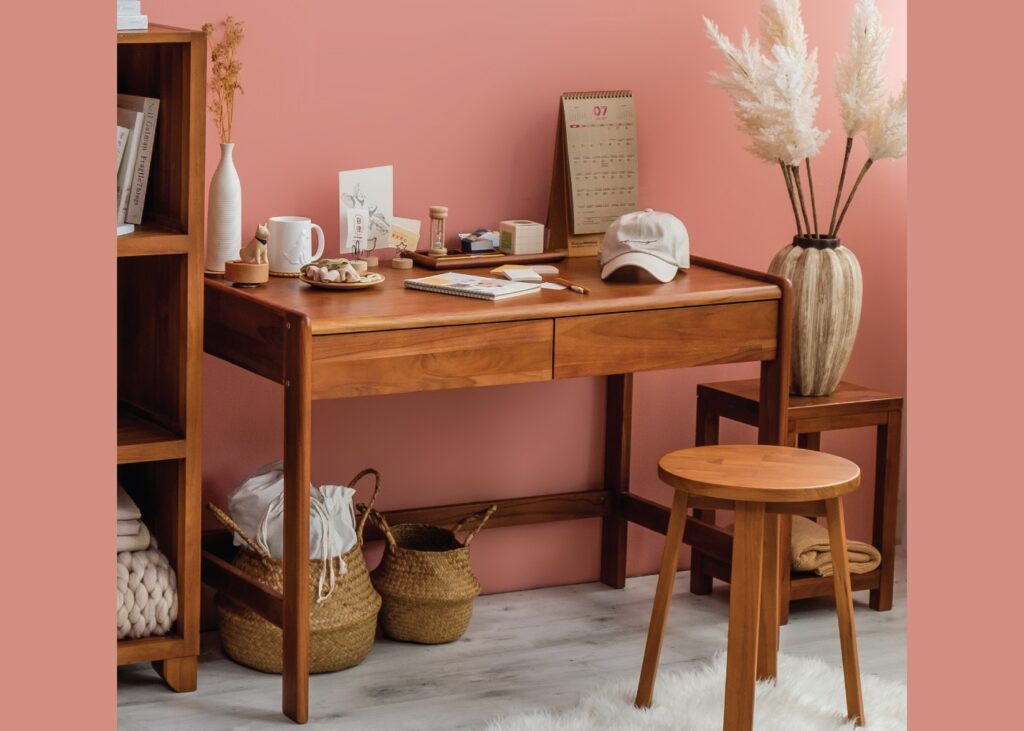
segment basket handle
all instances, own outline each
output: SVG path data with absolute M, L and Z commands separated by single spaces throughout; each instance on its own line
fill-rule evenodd
M 370 500 L 368 504 L 359 503 L 358 506 L 363 512 L 359 519 L 356 529 L 359 545 L 363 546 L 363 534 L 365 526 L 371 512 L 374 512 L 374 505 L 381 489 L 381 478 L 380 473 L 375 469 L 371 468 L 367 468 L 360 471 L 349 483 L 349 487 L 355 488 L 356 483 L 362 478 L 371 474 L 374 476 L 375 482 L 374 489 Z
M 497 509 L 497 505 L 493 503 L 490 507 L 473 514 L 462 519 L 453 527 L 452 532 L 456 534 L 463 529 L 465 525 L 475 518 L 480 521 L 475 528 L 469 532 L 466 538 L 463 542 L 464 547 L 468 547 L 474 538 L 485 525 Z
M 261 558 L 267 561 L 273 560 L 270 554 L 254 540 L 246 534 L 232 518 L 218 506 L 212 502 L 208 502 L 207 507 L 219 521 L 223 525 L 241 538 L 248 547 Z
M 371 507 L 360 504 L 360 508 L 365 509 L 365 514 L 378 528 L 384 536 L 390 550 L 393 555 L 397 553 L 397 542 L 383 513 Z

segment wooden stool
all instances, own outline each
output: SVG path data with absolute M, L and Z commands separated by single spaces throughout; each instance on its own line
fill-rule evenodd
M 688 507 L 735 510 L 735 523 L 732 550 L 724 723 L 725 731 L 751 730 L 756 678 L 770 679 L 775 677 L 775 658 L 770 655 L 777 646 L 778 624 L 764 617 L 776 617 L 778 565 L 773 551 L 766 555 L 764 547 L 777 545 L 778 514 L 827 515 L 834 570 L 834 583 L 844 674 L 848 717 L 863 725 L 864 721 L 850 577 L 841 496 L 854 490 L 860 483 L 859 466 L 843 458 L 810 450 L 764 445 L 721 445 L 690 448 L 669 453 L 659 460 L 659 476 L 675 490 L 635 706 L 650 707 Z
M 823 431 L 876 426 L 876 456 L 872 529 L 872 544 L 881 552 L 881 563 L 875 571 L 852 576 L 853 590 L 870 590 L 870 607 L 879 611 L 891 610 L 893 604 L 903 402 L 901 397 L 842 381 L 832 395 L 817 397 L 791 396 L 788 414 L 788 444 L 810 449 L 820 449 L 820 435 Z M 720 418 L 725 418 L 753 426 L 758 426 L 759 380 L 751 379 L 697 385 L 696 445 L 718 444 Z M 729 581 L 728 557 L 715 550 L 715 545 L 727 544 L 729 536 L 714 527 L 715 511 L 697 509 L 693 515 L 701 524 L 691 524 L 688 539 L 692 546 L 690 591 L 695 594 L 710 594 L 713 578 Z M 832 594 L 832 578 L 782 570 L 781 575 L 781 624 L 787 623 L 790 601 Z M 780 526 L 783 568 L 788 568 L 790 559 L 791 516 L 783 516 Z

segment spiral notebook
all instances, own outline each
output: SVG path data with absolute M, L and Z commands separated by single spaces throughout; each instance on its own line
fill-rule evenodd
M 488 300 L 497 300 L 531 293 L 540 290 L 541 284 L 537 282 L 516 282 L 494 278 L 451 272 L 445 274 L 416 279 L 405 280 L 404 286 L 408 288 L 444 294 Z

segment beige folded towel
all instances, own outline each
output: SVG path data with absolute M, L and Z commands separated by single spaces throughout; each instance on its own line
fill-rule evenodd
M 791 544 L 792 566 L 795 571 L 813 571 L 821 576 L 831 576 L 834 571 L 827 528 L 807 518 L 794 515 L 792 523 L 792 537 Z M 880 552 L 873 546 L 864 542 L 847 540 L 847 549 L 851 574 L 867 573 L 879 567 L 881 560 Z
M 142 523 L 139 533 L 135 535 L 121 535 L 117 536 L 117 552 L 146 550 L 150 544 L 150 533 L 146 525 Z
M 133 520 L 138 519 L 142 516 L 140 510 L 124 489 L 119 480 L 117 483 L 117 520 Z
M 142 521 L 137 519 L 135 520 L 117 520 L 117 536 L 135 536 L 140 532 L 142 525 Z

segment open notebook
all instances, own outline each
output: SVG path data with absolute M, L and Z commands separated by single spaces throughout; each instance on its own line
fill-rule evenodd
M 516 282 L 494 278 L 451 272 L 422 278 L 405 280 L 404 286 L 408 288 L 487 300 L 498 300 L 538 291 L 541 287 L 541 282 Z

